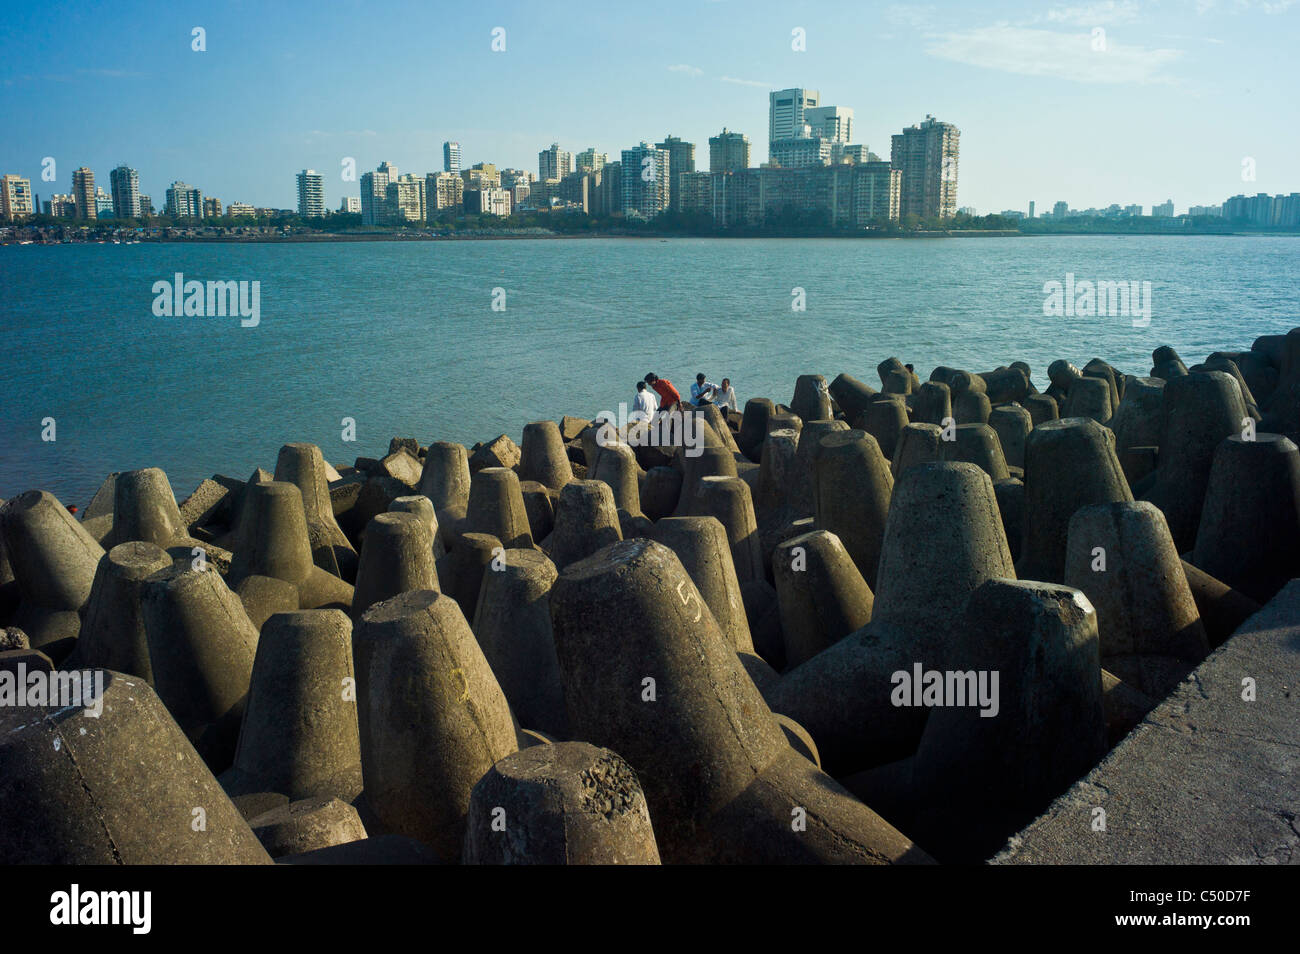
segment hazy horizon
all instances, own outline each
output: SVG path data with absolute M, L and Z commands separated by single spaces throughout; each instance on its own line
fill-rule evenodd
M 283 208 L 296 206 L 295 173 L 308 167 L 324 174 L 327 209 L 360 190 L 339 177 L 345 157 L 355 159 L 357 175 L 387 160 L 418 175 L 442 169 L 442 141 L 460 141 L 463 168 L 480 161 L 537 172 L 537 152 L 555 141 L 574 154 L 592 145 L 616 160 L 621 149 L 674 134 L 695 143 L 697 169 L 708 169 L 708 138 L 725 127 L 749 136 L 753 166 L 767 159 L 768 91 L 795 85 L 820 91 L 823 104 L 852 107 L 856 141 L 888 160 L 890 135 L 930 114 L 961 129 L 958 204 L 986 213 L 1065 201 L 1073 208 L 1174 202 L 1177 213 L 1239 194 L 1300 192 L 1300 136 L 1291 102 L 1300 74 L 1293 62 L 1300 6 L 1293 0 L 1197 0 L 885 5 L 869 10 L 845 2 L 801 5 L 708 0 L 647 7 L 547 8 L 513 2 L 441 9 L 401 1 L 379 9 L 351 1 L 322 8 L 294 1 L 268 9 L 253 4 L 57 3 L 11 8 L 1 44 L 0 105 L 10 128 L 0 148 L 0 172 L 27 176 L 42 199 L 71 189 L 72 170 L 87 165 L 107 192 L 109 170 L 122 163 L 139 169 L 141 190 L 161 209 L 165 188 L 178 179 L 222 200 Z M 58 163 L 55 182 L 40 179 L 47 155 Z M 192 50 L 193 28 L 203 28 L 206 51 Z M 504 28 L 505 51 L 493 52 L 493 30 Z M 793 50 L 795 30 L 802 30 L 807 51 Z M 1252 160 L 1256 178 L 1243 179 L 1244 161 Z

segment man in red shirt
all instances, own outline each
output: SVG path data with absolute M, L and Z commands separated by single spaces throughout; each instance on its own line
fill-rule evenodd
M 654 373 L 649 373 L 644 377 L 645 382 L 656 391 L 660 398 L 659 410 L 668 411 L 674 407 L 681 404 L 681 395 L 671 382 L 665 379 L 658 378 Z

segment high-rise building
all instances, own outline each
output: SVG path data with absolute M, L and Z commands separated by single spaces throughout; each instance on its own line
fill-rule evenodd
M 181 219 L 197 219 L 202 217 L 203 207 L 202 191 L 177 180 L 166 190 L 166 214 L 172 218 Z
M 592 174 L 598 177 L 592 199 L 591 213 L 598 216 L 607 217 L 622 213 L 622 165 L 620 161 L 606 162 L 604 167 Z
M 889 163 L 876 159 L 857 164 L 854 171 L 854 201 L 856 224 L 861 227 L 880 220 L 897 221 L 900 216 L 901 186 L 901 173 Z
M 203 218 L 222 218 L 222 204 L 220 200 L 214 197 L 208 197 L 203 200 Z
M 141 193 L 139 198 L 140 200 L 140 215 L 143 217 L 152 216 L 154 213 L 154 207 L 152 201 L 151 196 Z
M 891 142 L 891 166 L 902 174 L 900 207 L 902 216 L 916 215 L 922 218 L 950 218 L 955 214 L 957 206 L 959 131 L 953 124 L 938 121 L 928 115 L 923 123 L 906 128 L 902 133 L 893 135 Z
M 808 122 L 806 114 L 809 109 L 814 109 L 820 106 L 820 93 L 815 90 L 792 88 L 769 93 L 769 142 L 777 140 L 796 138 L 805 135 Z
M 142 214 L 140 199 L 138 171 L 123 164 L 110 171 L 110 183 L 115 217 L 122 219 L 139 218 Z
M 76 209 L 76 218 L 95 218 L 97 214 L 95 203 L 95 185 L 93 172 L 88 167 L 81 167 L 73 172 L 73 189 L 72 193 Z
M 669 185 L 669 206 L 674 209 L 679 208 L 677 181 L 682 174 L 695 172 L 695 145 L 670 134 L 661 142 L 656 144 L 656 148 L 667 151 L 669 155 L 669 166 L 671 170 Z
M 364 173 L 360 180 L 360 193 L 362 225 L 376 225 L 381 223 L 384 217 L 384 205 L 386 198 L 388 184 L 397 178 L 397 167 L 384 161 L 375 172 Z
M 585 171 L 590 172 L 602 169 L 608 162 L 608 154 L 597 152 L 594 147 L 590 147 L 576 155 L 575 160 L 576 171 Z
M 804 123 L 811 127 L 811 135 L 836 143 L 851 143 L 854 113 L 851 108 L 836 106 L 818 106 L 804 110 Z
M 440 173 L 429 173 L 426 177 L 426 215 L 445 209 L 458 209 L 462 207 L 464 182 L 460 174 L 453 172 L 444 172 Z
M 95 217 L 100 217 L 109 218 L 113 217 L 114 209 L 112 196 L 100 187 L 97 187 L 95 195 Z
M 0 217 L 8 221 L 17 221 L 32 215 L 35 207 L 29 179 L 23 178 L 15 174 L 6 174 L 0 181 Z
M 520 183 L 527 185 L 533 181 L 533 174 L 527 171 L 513 168 L 499 170 L 499 184 L 501 188 L 511 191 Z
M 447 141 L 443 143 L 443 157 L 444 171 L 455 174 L 459 174 L 461 170 L 461 146 L 459 142 Z
M 709 139 L 710 172 L 734 172 L 750 167 L 750 142 L 746 136 L 737 132 L 730 132 L 724 127 L 721 133 Z
M 559 148 L 554 142 L 548 149 L 542 151 L 538 153 L 539 167 L 539 179 L 561 179 L 573 171 L 572 154 Z
M 348 196 L 343 197 L 338 212 L 345 214 L 359 214 L 361 210 L 360 197 Z
M 1066 218 L 1068 214 L 1068 203 L 1064 201 L 1056 201 L 1053 206 L 1052 217 L 1058 220 Z
M 1028 218 L 1032 220 L 1035 216 L 1035 202 L 1031 200 L 1028 206 Z
M 296 175 L 298 199 L 298 215 L 304 218 L 323 217 L 326 213 L 323 184 L 323 176 L 311 169 L 305 169 Z
M 480 189 L 467 189 L 464 193 L 464 207 L 467 214 L 484 214 L 505 217 L 511 215 L 511 193 L 505 189 L 488 187 Z
M 405 174 L 388 183 L 386 190 L 385 212 L 387 218 L 400 222 L 424 222 L 427 218 L 427 207 L 425 187 L 426 180 L 411 174 Z
M 242 202 L 230 202 L 227 207 L 227 215 L 232 218 L 243 217 L 254 217 L 256 214 L 256 209 L 250 204 Z
M 798 168 L 815 165 L 829 165 L 831 160 L 832 146 L 830 141 L 817 137 L 800 137 L 775 140 L 769 144 L 769 163 L 784 168 Z
M 1170 199 L 1159 205 L 1153 205 L 1151 214 L 1153 218 L 1172 218 L 1174 214 L 1174 204 L 1172 199 Z
M 623 191 L 623 211 L 626 216 L 652 219 L 669 208 L 669 177 L 671 173 L 670 156 L 667 150 L 657 148 L 644 141 L 635 147 L 621 152 Z
M 560 201 L 561 179 L 540 179 L 530 183 L 529 190 L 528 203 L 532 208 L 547 209 L 551 207 L 554 201 Z
M 46 205 L 46 213 L 54 218 L 69 219 L 77 217 L 77 207 L 74 197 L 70 194 L 62 194 L 54 193 Z
M 461 173 L 466 189 L 498 188 L 501 186 L 501 177 L 495 164 L 479 162 Z

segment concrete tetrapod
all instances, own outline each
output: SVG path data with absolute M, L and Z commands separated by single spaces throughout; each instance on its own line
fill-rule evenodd
M 149 685 L 141 679 L 104 671 L 101 715 L 90 719 L 79 706 L 0 706 L 0 864 L 263 864 L 271 861 L 255 836 Z
M 160 468 L 152 467 L 118 474 L 114 486 L 113 527 L 104 543 L 108 547 L 130 541 L 145 541 L 165 548 L 174 544 L 178 539 L 187 537 L 187 529 L 166 474 Z
M 1035 425 L 1026 443 L 1024 481 L 1023 537 L 1016 573 L 1019 578 L 1058 583 L 1063 582 L 1070 517 L 1080 508 L 1089 504 L 1132 501 L 1132 495 L 1115 453 L 1113 433 L 1096 421 L 1086 418 L 1064 418 Z
M 1096 617 L 1086 597 L 1072 588 L 1027 581 L 989 580 L 972 593 L 960 623 L 964 636 L 947 661 L 937 705 L 930 713 L 913 767 L 914 788 L 925 804 L 917 813 L 916 832 L 942 861 L 976 863 L 988 857 L 1099 761 L 1107 747 Z M 900 685 L 900 694 L 909 688 L 920 697 L 920 687 Z
M 787 521 L 798 515 L 803 515 L 793 501 L 794 491 L 811 489 L 800 482 L 797 457 L 797 447 L 803 439 L 802 434 L 790 429 L 776 429 L 767 435 L 761 452 L 760 471 L 757 489 L 752 495 L 756 514 L 762 517 L 761 522 Z
M 505 549 L 497 538 L 487 534 L 465 533 L 458 540 L 455 547 L 444 559 L 437 569 L 442 589 L 456 601 L 467 618 L 472 617 L 476 610 L 484 574 L 488 566 L 504 558 Z
M 1050 395 L 1035 393 L 1027 396 L 1021 403 L 1030 413 L 1032 422 L 1035 427 L 1042 423 L 1059 418 L 1059 408 L 1055 399 Z
M 558 425 L 553 420 L 533 421 L 526 425 L 523 432 L 518 476 L 520 480 L 533 480 L 557 491 L 574 477 Z
M 310 443 L 296 442 L 285 444 L 279 451 L 274 473 L 274 480 L 291 483 L 298 487 L 302 497 L 313 560 L 317 566 L 332 572 L 337 566 L 338 575 L 348 582 L 355 582 L 357 563 L 357 553 L 336 520 L 333 510 L 325 461 L 319 447 Z
M 1156 699 L 1163 698 L 1209 651 L 1207 637 L 1162 512 L 1148 502 L 1118 502 L 1081 507 L 1070 520 L 1064 582 L 1083 591 L 1096 609 L 1102 665 L 1130 686 Z
M 563 571 L 552 593 L 552 618 L 573 732 L 592 743 L 619 751 L 641 778 L 662 858 L 668 863 L 726 861 L 892 862 L 929 860 L 921 851 L 793 749 L 678 560 L 668 548 L 646 539 L 616 543 Z
M 624 510 L 633 515 L 641 514 L 639 479 L 640 470 L 634 451 L 630 446 L 620 443 L 611 443 L 598 449 L 595 465 L 589 474 L 589 479 L 604 481 L 610 486 L 616 508 Z
M 829 394 L 851 422 L 861 416 L 879 393 L 860 380 L 845 373 L 840 373 L 831 383 L 828 388 Z M 807 423 L 831 419 L 828 406 L 824 409 L 812 403 L 805 409 L 816 413 L 811 417 L 801 411 L 798 406 L 792 405 L 792 409 Z
M 0 510 L 0 530 L 21 601 L 12 623 L 27 634 L 32 648 L 41 650 L 58 661 L 72 649 L 81 625 L 80 612 L 90 595 L 97 566 L 105 551 L 52 494 L 42 491 L 28 491 L 8 501 Z
M 730 543 L 722 523 L 713 517 L 667 517 L 655 525 L 651 539 L 672 549 L 689 575 L 720 628 L 726 642 L 738 652 L 755 653 L 740 586 L 735 570 Z
M 168 710 L 212 769 L 217 773 L 228 767 L 233 757 L 259 636 L 241 603 L 214 569 L 197 569 L 190 563 L 174 563 L 157 571 L 141 584 L 140 603 L 148 645 L 154 688 Z
M 943 459 L 943 438 L 944 430 L 940 425 L 921 422 L 907 424 L 902 428 L 891 462 L 891 474 L 896 481 L 905 470 L 917 464 L 937 462 Z
M 1030 412 L 1017 402 L 994 407 L 991 411 L 988 424 L 997 435 L 1006 465 L 1023 468 L 1024 464 L 1024 447 L 1033 424 Z
M 1112 418 L 1112 397 L 1111 386 L 1105 379 L 1091 376 L 1083 376 L 1073 381 L 1061 412 L 1064 418 L 1090 418 L 1102 424 L 1108 423 Z
M 787 492 L 787 499 L 797 518 L 811 516 L 815 513 L 816 463 L 821 451 L 820 439 L 830 433 L 850 430 L 849 424 L 841 420 L 809 422 L 799 433 L 797 441 L 795 470 L 791 477 L 792 485 Z
M 270 576 L 292 583 L 299 589 L 299 609 L 335 608 L 348 610 L 353 600 L 353 588 L 338 577 L 314 564 L 301 493 L 295 484 L 279 481 L 248 484 L 243 504 L 237 544 L 228 577 L 231 586 L 236 586 L 248 575 Z
M 766 694 L 767 703 L 804 726 L 815 739 L 825 767 L 836 778 L 903 758 L 915 752 L 925 721 L 925 710 L 892 705 L 892 674 L 922 661 L 930 668 L 943 668 L 953 639 L 952 620 L 978 586 L 991 578 L 1015 578 L 991 480 L 983 470 L 969 463 L 943 462 L 917 465 L 902 473 L 896 486 L 885 532 L 870 623 L 784 674 L 777 686 Z
M 358 566 L 357 583 L 350 611 L 351 619 L 356 620 L 375 603 L 412 590 L 440 590 L 433 554 L 432 540 L 427 524 L 414 513 L 395 511 L 376 515 L 366 527 Z
M 446 555 L 446 550 L 440 534 L 436 512 L 430 499 L 420 494 L 396 497 L 389 505 L 389 512 L 406 512 L 414 514 L 428 527 L 435 561 Z
M 556 509 L 555 527 L 549 541 L 549 556 L 558 570 L 587 556 L 604 546 L 622 538 L 618 514 L 611 488 L 606 482 L 595 480 L 572 481 L 560 493 Z
M 952 415 L 951 393 L 947 384 L 935 381 L 927 381 L 914 394 L 912 421 L 918 423 L 928 423 L 942 426 Z
M 875 587 L 883 537 L 894 482 L 887 462 L 874 438 L 860 430 L 828 434 L 821 438 L 821 452 L 817 460 L 817 489 L 815 505 L 815 528 L 834 533 L 841 541 L 869 586 Z
M 291 856 L 339 845 L 351 844 L 366 839 L 366 831 L 355 808 L 339 798 L 328 796 L 313 796 L 274 808 L 250 819 L 249 825 L 273 859 Z
M 1240 390 L 1233 378 L 1222 372 L 1191 372 L 1167 382 L 1165 386 L 1158 459 L 1153 486 L 1143 496 L 1164 511 L 1174 541 L 1180 552 L 1190 550 L 1194 545 L 1215 451 L 1224 439 L 1243 430 L 1246 413 Z
M 498 568 L 485 573 L 472 629 L 485 657 L 521 725 L 561 738 L 570 736 L 551 625 L 548 595 L 558 574 L 555 566 L 543 553 L 531 548 L 505 550 Z
M 434 506 L 445 548 L 450 550 L 460 532 L 460 524 L 467 512 L 471 482 L 467 449 L 461 444 L 440 441 L 429 444 L 416 492 L 429 498 Z
M 768 431 L 768 418 L 776 412 L 773 403 L 769 398 L 751 398 L 746 402 L 739 432 L 736 439 L 741 450 L 751 461 L 758 462 L 762 443 Z
M 906 406 L 900 394 L 889 397 L 882 397 L 872 402 L 854 424 L 876 439 L 885 457 L 892 461 L 895 455 L 902 433 L 909 423 Z
M 682 472 L 670 466 L 655 466 L 646 472 L 645 484 L 640 491 L 642 512 L 652 520 L 658 520 L 672 514 L 679 504 L 683 480 Z
M 143 580 L 172 564 L 172 558 L 160 546 L 139 541 L 118 544 L 99 561 L 78 642 L 63 666 L 68 669 L 101 668 L 134 676 L 152 684 L 152 670 L 140 599 Z
M 1300 451 L 1295 443 L 1279 434 L 1257 433 L 1252 441 L 1235 434 L 1221 443 L 1215 453 L 1191 562 L 1261 603 L 1269 601 L 1292 577 L 1300 576 L 1300 478 Z
M 700 480 L 690 515 L 716 518 L 725 529 L 731 550 L 733 564 L 738 581 L 742 584 L 766 580 L 763 564 L 763 554 L 756 516 L 749 487 L 743 479 L 732 477 L 707 477 Z
M 772 560 L 779 603 L 787 666 L 795 667 L 870 622 L 874 596 L 838 537 L 824 530 L 817 530 L 785 540 L 777 548 Z
M 513 470 L 503 467 L 484 467 L 473 474 L 465 523 L 466 532 L 489 534 L 498 538 L 506 548 L 533 547 L 533 541 L 518 477 Z
M 224 789 L 233 796 L 263 792 L 281 793 L 292 800 L 333 796 L 349 803 L 363 790 L 351 637 L 352 624 L 341 610 L 309 610 L 273 615 L 260 634 L 233 767 L 220 778 Z
M 831 398 L 825 378 L 819 374 L 806 374 L 798 376 L 790 406 L 790 410 L 803 421 L 822 420 L 831 419 Z
M 362 618 L 353 638 L 365 800 L 385 833 L 403 834 L 429 844 L 445 859 L 459 856 L 472 788 L 493 764 L 518 749 L 509 704 L 456 602 L 449 596 L 426 590 L 405 593 L 372 607 Z
M 707 444 L 699 449 L 700 453 L 694 456 L 688 453 L 681 454 L 682 480 L 678 503 L 673 515 L 684 516 L 692 515 L 695 497 L 700 481 L 707 477 L 738 477 L 737 463 L 733 454 L 720 444 Z M 766 439 L 765 433 L 755 446 L 753 453 L 755 461 L 761 461 L 761 452 Z
M 633 768 L 614 752 L 579 741 L 534 746 L 508 756 L 494 765 L 472 789 L 463 859 L 466 864 L 529 864 L 552 865 L 587 864 L 658 864 L 660 859 L 645 798 Z

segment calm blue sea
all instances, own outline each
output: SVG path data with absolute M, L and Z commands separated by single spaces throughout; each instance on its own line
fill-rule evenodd
M 915 365 L 923 380 L 936 363 L 981 371 L 1018 359 L 1029 362 L 1041 387 L 1050 360 L 1104 358 L 1129 373 L 1148 374 L 1152 348 L 1170 343 L 1190 364 L 1214 350 L 1247 348 L 1255 337 L 1300 325 L 1300 239 L 1281 237 L 1049 237 L 910 240 L 564 240 L 252 245 L 139 245 L 0 246 L 0 498 L 38 487 L 83 506 L 108 472 L 155 465 L 167 470 L 179 499 L 213 472 L 245 477 L 255 466 L 273 468 L 278 447 L 289 440 L 313 441 L 337 464 L 384 453 L 392 435 L 472 443 L 505 432 L 518 440 L 526 421 L 568 414 L 586 417 L 632 399 L 635 381 L 652 370 L 685 389 L 697 371 L 731 379 L 741 401 L 757 394 L 788 402 L 798 374 L 850 372 L 877 387 L 876 363 L 892 355 Z M 260 281 L 260 325 L 244 329 L 237 318 L 155 318 L 153 284 L 178 272 L 188 279 Z M 1152 282 L 1152 318 L 1147 328 L 1122 317 L 1044 318 L 1044 282 L 1075 279 Z M 356 443 L 341 440 L 343 417 L 356 420 Z M 791 311 L 794 288 L 806 291 L 806 312 Z M 55 420 L 55 441 L 41 440 L 45 418 Z M 492 310 L 495 288 L 505 289 L 505 311 Z

